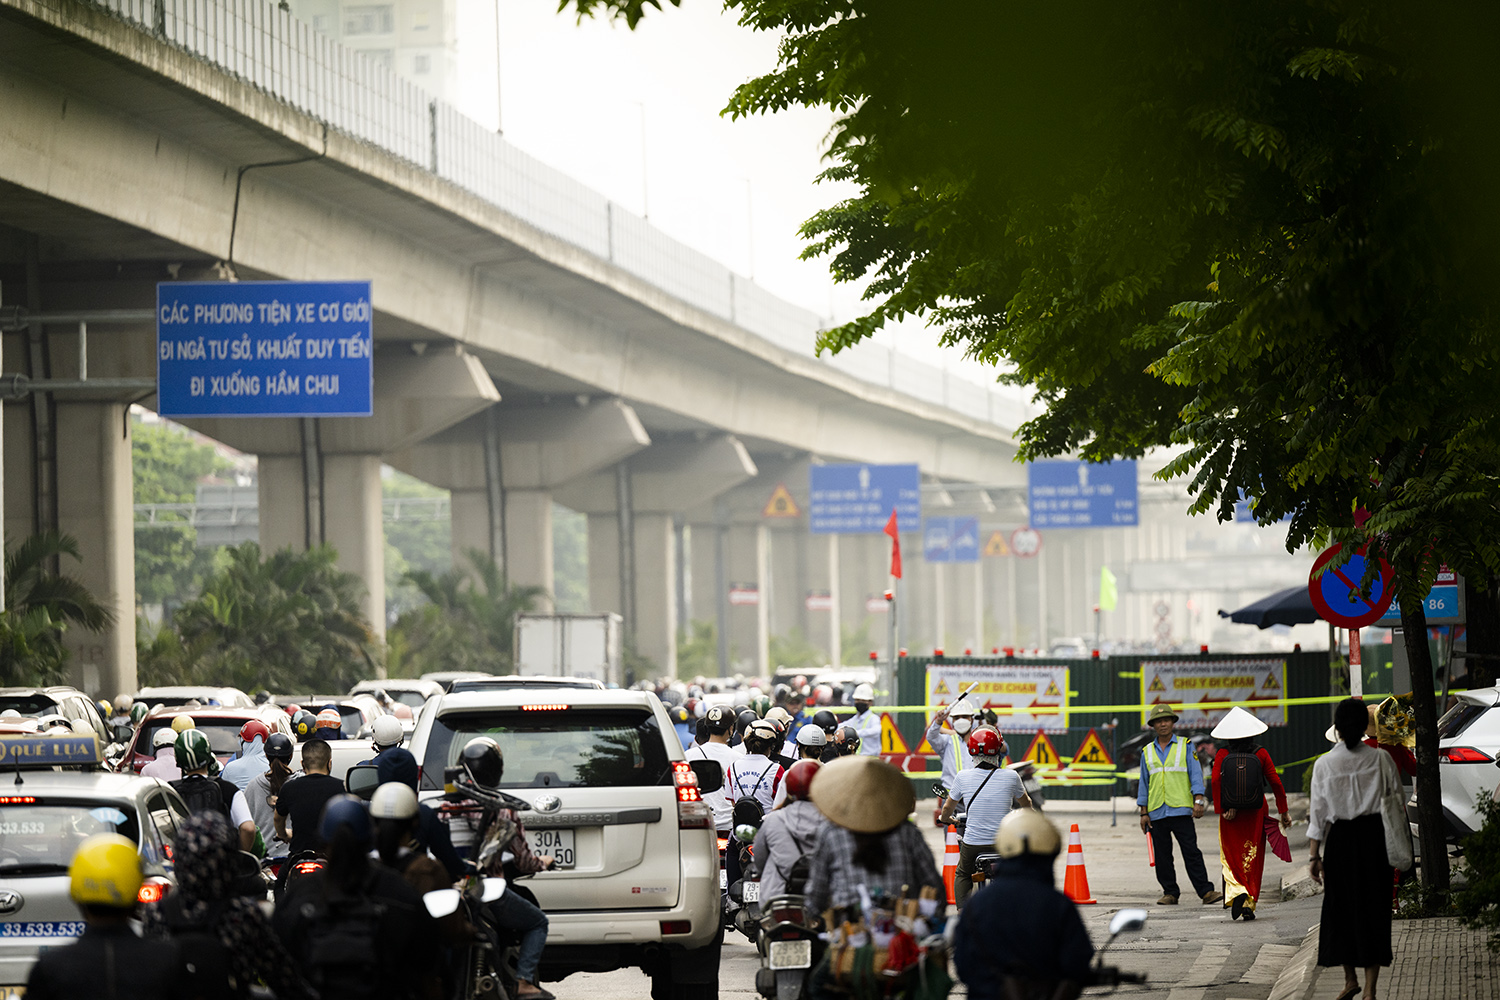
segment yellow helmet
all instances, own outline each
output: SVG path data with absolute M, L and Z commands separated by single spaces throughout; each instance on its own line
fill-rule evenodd
M 126 909 L 134 907 L 143 880 L 141 860 L 134 843 L 119 834 L 101 833 L 87 838 L 79 847 L 70 866 L 70 897 L 79 905 L 96 905 Z
M 179 714 L 172 719 L 171 727 L 174 732 L 180 733 L 186 730 L 196 728 L 194 720 L 190 715 L 184 714 Z

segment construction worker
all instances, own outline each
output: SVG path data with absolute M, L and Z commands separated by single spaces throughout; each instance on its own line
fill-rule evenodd
M 874 696 L 872 685 L 865 682 L 856 686 L 852 698 L 856 711 L 849 723 L 859 735 L 861 743 L 859 753 L 863 755 L 878 755 L 881 750 L 881 717 L 871 710 Z
M 974 727 L 976 709 L 973 703 L 965 698 L 940 710 L 933 716 L 925 734 L 927 741 L 940 757 L 942 767 L 940 781 L 934 788 L 940 798 L 946 798 L 951 792 L 955 778 L 959 772 L 973 766 L 973 761 L 967 747 L 967 739 Z M 945 732 L 945 721 L 952 733 Z
M 1172 839 L 1175 835 L 1183 855 L 1184 867 L 1195 891 L 1204 904 L 1221 901 L 1223 896 L 1208 879 L 1203 855 L 1197 844 L 1194 821 L 1205 813 L 1206 806 L 1205 789 L 1201 766 L 1186 738 L 1173 735 L 1178 714 L 1169 705 L 1157 705 L 1146 721 L 1156 738 L 1141 749 L 1138 795 L 1141 830 L 1151 836 L 1156 860 L 1155 872 L 1163 890 L 1158 905 L 1176 905 L 1180 894 L 1173 859 Z

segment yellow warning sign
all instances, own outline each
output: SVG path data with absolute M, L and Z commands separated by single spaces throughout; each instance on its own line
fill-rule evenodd
M 1113 767 L 1113 762 L 1108 752 L 1104 747 L 1095 729 L 1090 730 L 1077 750 L 1072 760 L 1072 766 L 1099 765 Z
M 923 738 L 915 753 L 919 754 L 934 755 L 938 754 L 932 746 L 924 733 Z
M 1166 689 L 1159 674 L 1153 676 L 1151 683 L 1147 688 L 1148 692 L 1164 692 Z
M 1022 758 L 1031 761 L 1039 768 L 1057 767 L 1060 763 L 1060 756 L 1050 739 L 1043 730 L 1038 730 Z
M 881 717 L 881 753 L 910 754 L 907 743 L 897 727 L 890 713 L 883 713 Z
M 988 557 L 1000 557 L 1009 555 L 1011 551 L 1005 539 L 1003 531 L 994 530 L 987 542 L 983 554 Z
M 796 518 L 800 516 L 800 511 L 794 499 L 784 483 L 778 483 L 763 511 L 763 516 L 767 518 Z
M 1262 689 L 1279 689 L 1281 686 L 1276 676 L 1276 672 L 1272 671 L 1267 674 L 1266 678 L 1262 683 Z
M 1060 697 L 1061 693 L 1054 678 L 1049 681 L 1046 689 L 1042 696 L 1045 697 Z
M 936 686 L 931 693 L 935 696 L 944 695 L 948 695 L 952 693 L 946 683 L 946 680 L 940 677 Z

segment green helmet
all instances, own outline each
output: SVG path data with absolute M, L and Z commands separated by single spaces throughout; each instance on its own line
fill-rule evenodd
M 129 718 L 132 726 L 138 726 L 148 713 L 148 707 L 142 702 L 134 702 L 129 709 Z
M 188 729 L 181 732 L 176 739 L 174 755 L 178 767 L 185 772 L 195 771 L 212 767 L 216 762 L 209 740 L 203 732 L 197 729 Z
M 758 717 L 764 718 L 767 712 L 771 709 L 772 705 L 771 699 L 767 696 L 761 695 L 750 699 L 749 708 L 756 713 Z

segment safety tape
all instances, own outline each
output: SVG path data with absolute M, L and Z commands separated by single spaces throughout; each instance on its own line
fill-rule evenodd
M 1143 713 L 1165 704 L 1178 710 L 1214 710 L 1237 706 L 1253 708 L 1277 708 L 1294 706 L 1334 704 L 1345 700 L 1349 695 L 1285 698 L 1268 701 L 1228 700 L 1188 704 L 1184 702 L 1119 704 L 1115 705 L 1061 705 L 1056 711 L 1045 714 L 1061 716 L 1065 708 L 1068 714 Z M 908 706 L 877 706 L 871 710 L 878 713 L 901 714 L 919 713 L 925 715 L 937 712 L 937 706 L 926 705 Z M 991 709 L 998 715 L 1030 715 L 1029 711 L 1023 709 Z M 1368 693 L 1362 696 L 1369 704 L 1390 696 L 1385 694 Z M 835 714 L 853 714 L 853 708 L 844 706 L 826 708 Z

